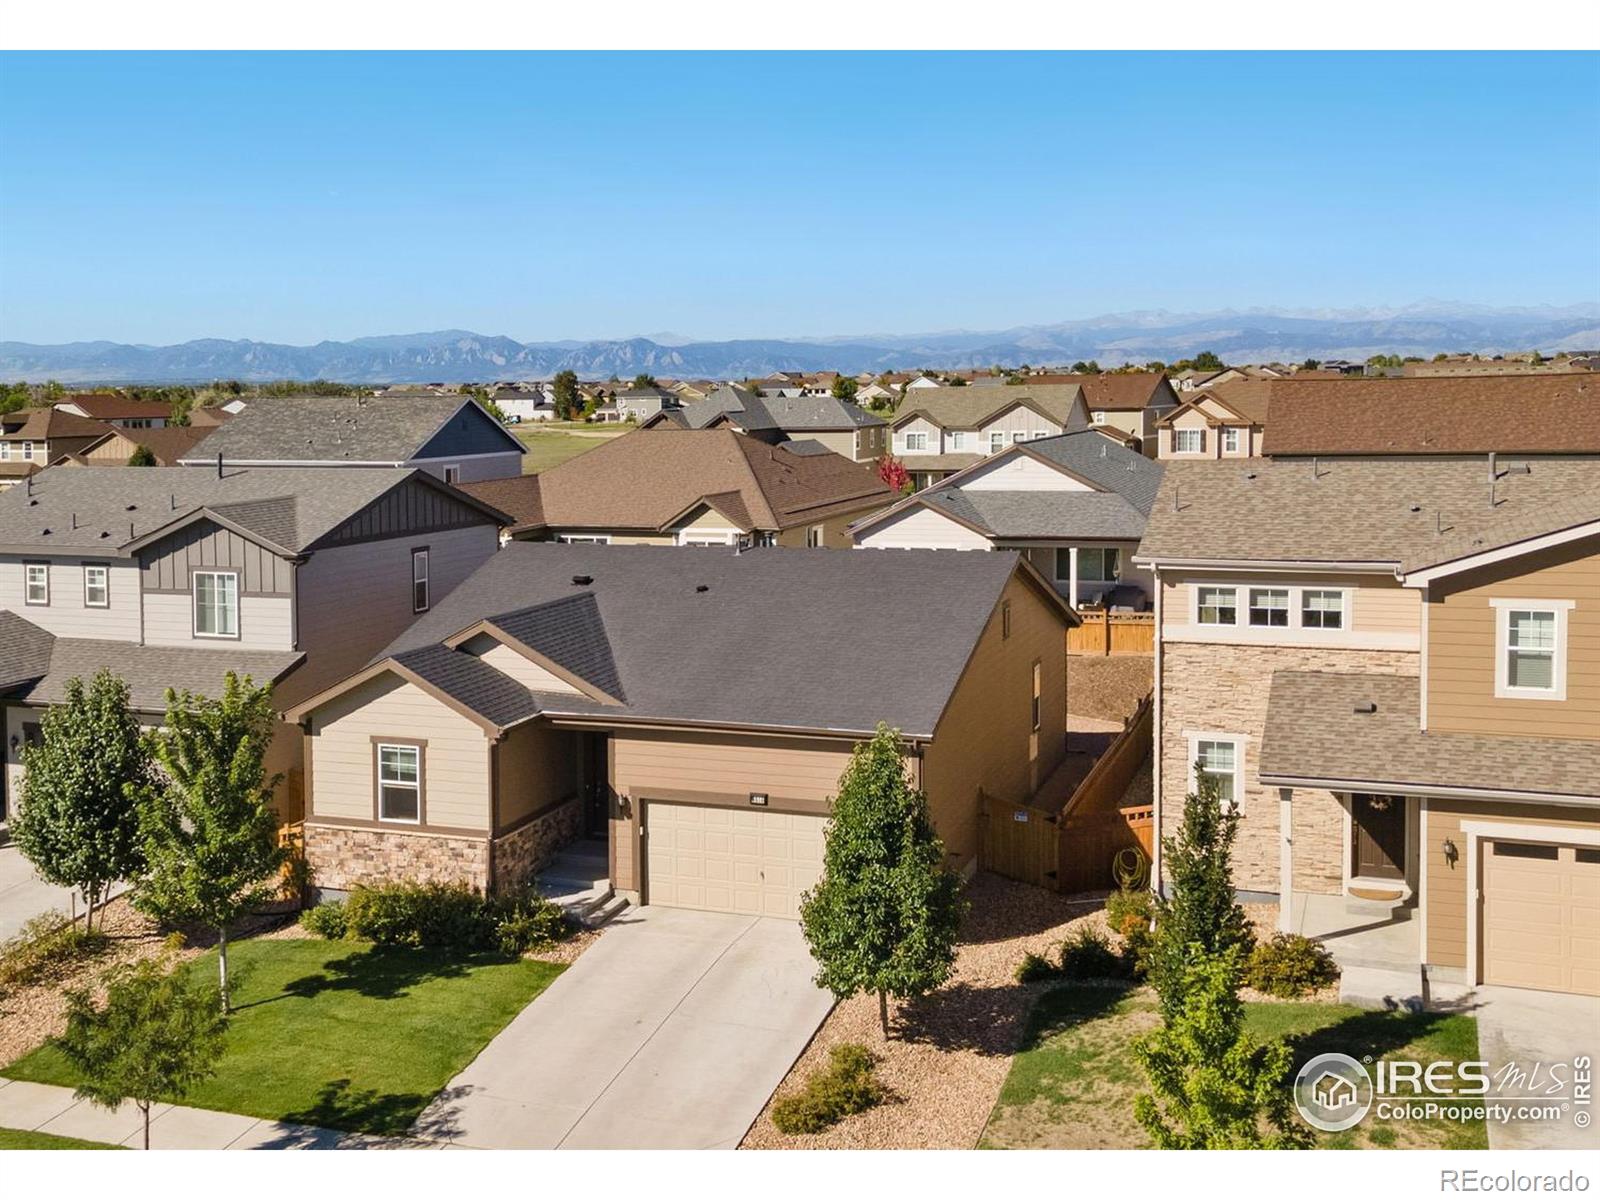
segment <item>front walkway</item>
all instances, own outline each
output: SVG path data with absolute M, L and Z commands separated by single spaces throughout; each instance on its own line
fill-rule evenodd
M 150 1145 L 152 1149 L 215 1150 L 288 1149 L 320 1150 L 419 1149 L 452 1148 L 436 1142 L 381 1137 L 292 1124 L 241 1115 L 159 1103 L 151 1109 Z M 129 1101 L 113 1111 L 76 1098 L 71 1088 L 0 1078 L 0 1127 L 36 1132 L 135 1148 L 143 1146 L 143 1117 L 137 1107 Z
M 796 921 L 651 907 L 631 911 L 608 925 L 605 935 L 513 1020 L 448 1087 L 413 1127 L 417 1134 L 476 1148 L 532 1149 L 735 1148 L 833 1006 L 832 997 L 812 984 L 815 967 Z
M 1470 1012 L 1478 1021 L 1479 1055 L 1488 1063 L 1496 1097 L 1535 1103 L 1572 1099 L 1570 1083 L 1553 1097 L 1544 1094 L 1550 1083 L 1549 1064 L 1571 1064 L 1575 1057 L 1600 1058 L 1600 998 L 1486 985 L 1469 992 L 1457 1005 L 1460 1011 Z M 1569 1107 L 1561 1119 L 1488 1124 L 1490 1149 L 1600 1149 L 1600 1129 L 1592 1122 L 1599 1115 L 1592 1100 L 1580 1110 L 1587 1112 L 1590 1125 L 1580 1128 L 1576 1120 L 1580 1107 Z M 1513 1065 L 1525 1078 L 1520 1087 L 1514 1081 Z M 1509 1072 L 1502 1086 L 1502 1072 Z
M 0 942 L 16 935 L 25 922 L 43 913 L 54 910 L 65 914 L 70 911 L 73 893 L 70 889 L 57 887 L 42 880 L 14 842 L 0 845 Z

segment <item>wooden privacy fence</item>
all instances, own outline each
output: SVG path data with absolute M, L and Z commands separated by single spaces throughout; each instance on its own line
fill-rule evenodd
M 1151 613 L 1111 613 L 1101 609 L 1079 610 L 1082 624 L 1066 631 L 1066 646 L 1068 654 L 1089 655 L 1124 655 L 1153 653 L 1154 635 L 1154 619 Z
M 1151 700 L 1147 696 L 1118 737 L 1094 765 L 1059 813 L 994 797 L 979 789 L 979 866 L 1010 878 L 1067 894 L 1114 887 L 1113 859 L 1124 849 L 1137 847 L 1148 861 L 1152 854 L 1155 836 L 1152 805 L 1120 806 L 1120 801 L 1152 746 Z

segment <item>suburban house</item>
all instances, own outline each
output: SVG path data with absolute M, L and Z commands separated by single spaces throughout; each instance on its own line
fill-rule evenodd
M 1167 411 L 1156 423 L 1156 457 L 1161 459 L 1244 458 L 1260 456 L 1270 397 L 1279 384 L 1271 380 L 1246 379 L 1185 392 L 1178 406 Z
M 772 445 L 725 427 L 693 431 L 664 428 L 636 431 L 608 441 L 575 458 L 533 475 L 468 485 L 465 491 L 512 518 L 509 536 L 523 540 L 692 546 L 761 544 L 845 548 L 850 545 L 849 523 L 892 502 L 896 498 L 869 464 L 852 462 L 814 441 L 787 441 Z
M 975 868 L 979 790 L 1025 801 L 1065 755 L 1065 632 L 1077 618 L 1019 555 L 851 554 L 512 543 L 358 672 L 289 711 L 305 730 L 309 764 L 305 846 L 321 887 L 337 891 L 383 875 L 460 881 L 491 890 L 522 884 L 563 843 L 586 836 L 602 843 L 613 889 L 636 903 L 794 918 L 799 896 L 820 874 L 828 806 L 853 747 L 885 722 L 899 733 L 913 780 L 926 794 L 952 870 Z M 906 638 L 907 629 L 938 630 L 938 637 Z
M 790 440 L 812 440 L 853 461 L 872 461 L 880 457 L 887 447 L 886 422 L 853 403 L 822 394 L 788 397 L 761 395 L 738 385 L 724 385 L 702 400 L 686 403 L 682 408 L 665 410 L 641 424 L 642 429 L 669 427 L 692 429 L 728 427 L 774 445 Z
M 865 405 L 871 405 L 875 407 L 891 406 L 899 399 L 899 392 L 891 389 L 874 380 L 860 386 L 855 397 L 856 404 Z
M 0 415 L 0 487 L 8 486 L 29 477 L 61 456 L 79 452 L 111 431 L 111 427 L 102 422 L 57 408 L 41 409 L 36 408 Z
M 1144 611 L 1154 597 L 1151 573 L 1131 562 L 1162 477 L 1161 465 L 1089 429 L 1010 446 L 853 525 L 850 532 L 859 549 L 1019 549 L 1074 607 L 1090 604 Z
M 129 683 L 137 711 L 153 723 L 164 711 L 168 686 L 216 695 L 228 670 L 277 683 L 277 701 L 283 706 L 353 671 L 496 552 L 503 515 L 420 471 L 153 468 L 118 471 L 53 469 L 0 497 L 0 707 L 3 711 L 6 793 L 14 795 L 21 769 L 21 745 L 36 732 L 39 710 L 62 699 L 67 681 L 107 667 Z M 271 769 L 289 774 L 278 804 L 286 821 L 299 815 L 300 731 L 285 727 L 272 748 Z
M 57 410 L 126 429 L 166 428 L 170 421 L 170 405 L 164 402 L 133 399 L 117 393 L 89 393 L 70 396 L 52 406 Z
M 1164 373 L 1157 371 L 1119 371 L 1095 373 L 1040 373 L 1029 378 L 1028 385 L 1035 387 L 1077 385 L 1083 389 L 1085 406 L 1091 423 L 1096 429 L 1154 458 L 1155 435 L 1158 422 L 1179 403 L 1178 396 Z M 974 380 L 975 385 L 984 387 L 1007 386 L 994 376 L 984 375 Z
M 556 415 L 554 400 L 541 384 L 536 383 L 510 388 L 499 388 L 490 395 L 493 403 L 505 416 L 508 421 L 518 423 L 553 420 Z
M 643 422 L 665 410 L 680 407 L 681 399 L 676 392 L 658 386 L 618 390 L 613 398 L 596 409 L 593 419 L 603 422 Z
M 520 473 L 524 446 L 469 395 L 389 395 L 375 397 L 317 396 L 251 398 L 238 414 L 218 427 L 193 453 L 180 459 L 183 465 L 214 468 L 218 459 L 237 467 L 376 467 L 421 469 L 448 483 L 500 478 Z
M 904 463 L 916 488 L 926 487 L 1016 443 L 1050 437 L 1090 426 L 1081 385 L 1023 385 L 992 387 L 937 388 L 906 393 L 891 422 L 892 454 Z
M 1441 454 L 1431 416 L 1410 424 L 1391 406 L 1377 428 L 1361 428 L 1330 412 L 1317 442 L 1284 439 L 1312 456 L 1168 463 L 1136 560 L 1156 575 L 1155 799 L 1157 829 L 1171 835 L 1201 772 L 1242 815 L 1234 856 L 1236 886 L 1248 897 L 1277 902 L 1282 929 L 1323 937 L 1335 956 L 1383 973 L 1382 1000 L 1437 997 L 1484 983 L 1600 995 L 1600 470 L 1593 420 L 1564 409 L 1566 446 L 1587 443 L 1590 456 L 1554 454 L 1537 411 L 1502 454 Z M 1479 412 L 1452 405 L 1460 445 L 1477 444 Z M 1389 456 L 1329 456 L 1339 446 L 1388 446 Z M 1395 388 L 1409 381 L 1328 384 L 1332 388 Z M 1270 453 L 1282 411 L 1275 389 Z
M 103 436 L 76 451 L 66 453 L 52 460 L 53 465 L 127 466 L 131 457 L 142 447 L 150 452 L 156 466 L 177 466 L 217 426 L 186 426 L 168 425 L 162 427 L 140 428 L 119 427 L 108 430 Z

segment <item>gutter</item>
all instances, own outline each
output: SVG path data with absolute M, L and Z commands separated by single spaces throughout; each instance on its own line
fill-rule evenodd
M 1170 568 L 1237 570 L 1268 569 L 1290 571 L 1377 574 L 1388 574 L 1400 577 L 1400 563 L 1393 561 L 1342 561 L 1330 560 L 1170 558 L 1135 554 L 1131 560 L 1134 565 L 1151 569 Z
M 1295 776 L 1294 775 L 1258 773 L 1258 781 L 1265 786 L 1363 792 L 1379 790 L 1395 794 L 1434 797 L 1588 806 L 1600 801 L 1600 794 L 1589 795 L 1465 787 L 1420 783 L 1402 783 L 1381 779 L 1353 780 Z

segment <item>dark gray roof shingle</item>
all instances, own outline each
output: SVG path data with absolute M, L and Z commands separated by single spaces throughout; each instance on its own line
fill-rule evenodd
M 586 591 L 490 618 L 490 623 L 510 637 L 561 666 L 613 698 L 623 700 L 625 696 L 604 624 L 594 594 Z

